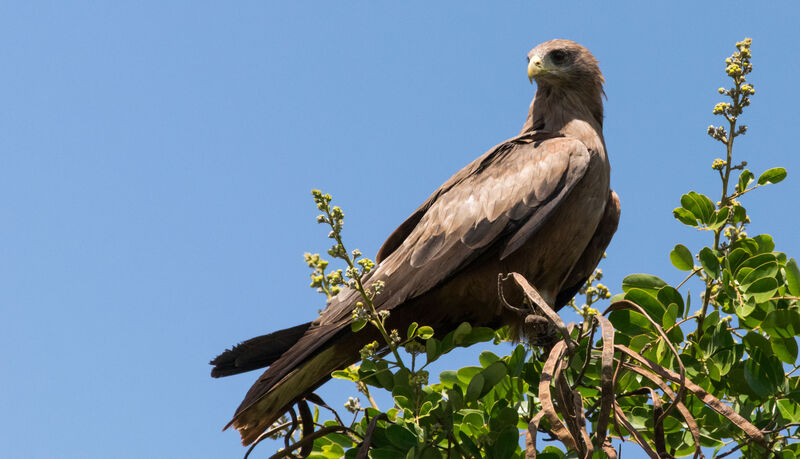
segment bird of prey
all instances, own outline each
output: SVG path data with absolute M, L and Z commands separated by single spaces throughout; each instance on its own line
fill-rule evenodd
M 518 331 L 525 320 L 500 304 L 497 291 L 498 273 L 518 272 L 525 276 L 551 308 L 559 309 L 573 297 L 596 268 L 619 222 L 619 199 L 609 187 L 610 169 L 602 133 L 604 81 L 596 60 L 588 50 L 573 41 L 558 39 L 540 44 L 528 53 L 527 75 L 538 86 L 521 134 L 497 145 L 451 177 L 390 235 L 376 256 L 378 264 L 366 282 L 384 281 L 383 291 L 373 300 L 378 311 L 390 311 L 387 327 L 403 330 L 412 322 L 432 326 L 438 335 L 450 332 L 465 320 L 476 326 L 500 327 L 505 324 Z M 360 296 L 355 290 L 343 289 L 314 321 L 243 342 L 212 360 L 212 376 L 219 377 L 269 367 L 250 389 L 229 424 L 239 430 L 244 445 L 252 443 L 294 403 L 329 379 L 331 372 L 359 361 L 359 349 L 380 337 L 368 327 L 355 334 L 350 329 L 353 309 Z

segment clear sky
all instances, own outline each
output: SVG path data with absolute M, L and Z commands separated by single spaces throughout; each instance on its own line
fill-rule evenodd
M 612 166 L 612 185 L 622 199 L 622 221 L 603 265 L 607 283 L 615 293 L 627 273 L 649 272 L 677 284 L 684 275 L 670 266 L 667 252 L 679 241 L 696 251 L 706 239 L 673 220 L 671 213 L 682 193 L 694 189 L 716 197 L 720 193 L 710 163 L 723 152 L 705 133 L 719 86 L 728 84 L 722 61 L 745 35 L 753 38 L 755 97 L 743 120 L 751 127 L 736 149 L 756 173 L 777 165 L 788 168 L 789 178 L 744 200 L 754 220 L 750 233 L 771 232 L 779 249 L 800 258 L 797 197 L 800 193 L 800 163 L 793 138 L 798 131 L 800 48 L 797 5 L 790 2 L 620 2 L 208 2 L 27 2 L 0 3 L 0 351 L 0 456 L 11 458 L 242 457 L 237 434 L 221 431 L 257 374 L 212 381 L 207 360 L 237 341 L 312 319 L 322 301 L 309 287 L 302 252 L 326 250 L 326 231 L 317 224 L 309 190 L 322 187 L 346 210 L 345 241 L 372 256 L 388 234 L 442 182 L 488 148 L 518 133 L 534 90 L 525 76 L 527 50 L 551 38 L 571 38 L 588 47 L 598 58 L 607 81 L 605 134 Z M 339 407 L 354 390 L 343 382 L 322 393 Z M 451 368 L 477 362 L 477 354 L 462 353 Z

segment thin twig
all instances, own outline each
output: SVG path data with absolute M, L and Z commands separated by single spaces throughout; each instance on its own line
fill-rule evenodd
M 303 446 L 308 443 L 313 443 L 313 441 L 328 434 L 338 432 L 352 432 L 352 430 L 342 425 L 336 426 L 327 426 L 316 431 L 307 437 L 305 437 L 296 443 L 270 457 L 269 459 L 279 459 L 291 455 L 291 452 Z
M 676 290 L 678 289 L 692 277 L 696 274 L 702 270 L 702 267 L 698 267 L 693 270 L 676 288 Z
M 244 459 L 248 459 L 249 455 L 260 442 L 269 437 L 275 433 L 291 425 L 291 422 L 287 422 L 277 426 L 261 434 L 256 440 L 250 447 L 247 451 L 243 458 Z

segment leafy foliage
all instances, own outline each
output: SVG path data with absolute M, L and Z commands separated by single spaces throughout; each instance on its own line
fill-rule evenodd
M 517 344 L 508 356 L 482 351 L 475 365 L 440 373 L 438 382 L 430 384 L 428 365 L 454 349 L 488 341 L 507 341 L 507 331 L 473 327 L 466 322 L 439 340 L 429 326 L 413 323 L 405 330 L 386 330 L 387 312 L 377 311 L 372 302 L 383 286 L 368 279 L 375 262 L 345 249 L 342 240 L 343 212 L 330 204 L 331 196 L 313 191 L 320 222 L 329 226 L 334 244 L 327 254 L 346 263 L 345 269 L 325 273 L 329 264 L 317 255 L 305 254 L 312 271 L 312 286 L 331 299 L 345 285 L 362 293 L 353 313 L 353 333 L 373 325 L 384 339 L 363 348 L 361 363 L 333 373 L 333 377 L 353 381 L 371 405 L 362 409 L 359 399 L 351 398 L 345 407 L 356 416 L 348 425 L 336 414 L 333 420 L 321 421 L 319 408 L 330 408 L 315 396 L 307 398 L 318 406 L 302 422 L 319 430 L 287 434 L 287 448 L 275 456 L 287 456 L 302 445 L 301 456 L 316 458 L 421 458 L 466 457 L 513 458 L 616 457 L 609 438 L 629 439 L 639 444 L 651 457 L 702 456 L 701 447 L 711 447 L 718 458 L 736 452 L 747 457 L 800 457 L 798 438 L 800 422 L 800 378 L 796 376 L 800 327 L 800 270 L 796 261 L 778 250 L 769 234 L 751 236 L 746 232 L 751 220 L 740 200 L 745 194 L 785 179 L 787 171 L 777 166 L 755 176 L 744 162 L 733 164 L 733 141 L 748 130 L 737 122 L 756 91 L 746 76 L 752 71 L 750 38 L 736 44 L 736 52 L 724 62 L 733 86 L 718 89 L 729 101 L 717 103 L 712 112 L 726 120 L 723 126 L 710 126 L 707 134 L 725 146 L 726 157 L 711 164 L 722 182 L 719 201 L 693 190 L 683 195 L 673 214 L 680 223 L 709 233 L 709 245 L 692 250 L 679 242 L 668 255 L 677 270 L 688 272 L 687 278 L 676 287 L 651 274 L 631 274 L 622 281 L 622 292 L 611 298 L 612 305 L 601 315 L 592 305 L 610 296 L 598 270 L 582 291 L 586 303 L 578 309 L 583 323 L 565 325 L 520 275 L 510 276 L 528 297 L 529 317 L 540 318 L 556 331 L 557 340 L 542 347 Z M 690 279 L 701 282 L 703 293 L 693 309 L 689 294 L 679 291 Z M 393 407 L 381 411 L 369 391 L 382 389 L 392 394 Z M 537 436 L 554 443 L 538 449 Z M 520 431 L 526 432 L 524 444 L 520 441 Z

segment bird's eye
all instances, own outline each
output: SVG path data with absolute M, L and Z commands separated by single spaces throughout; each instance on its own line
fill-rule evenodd
M 567 54 L 565 51 L 561 50 L 555 50 L 550 53 L 550 59 L 553 64 L 557 65 L 561 65 L 565 62 L 567 58 Z

